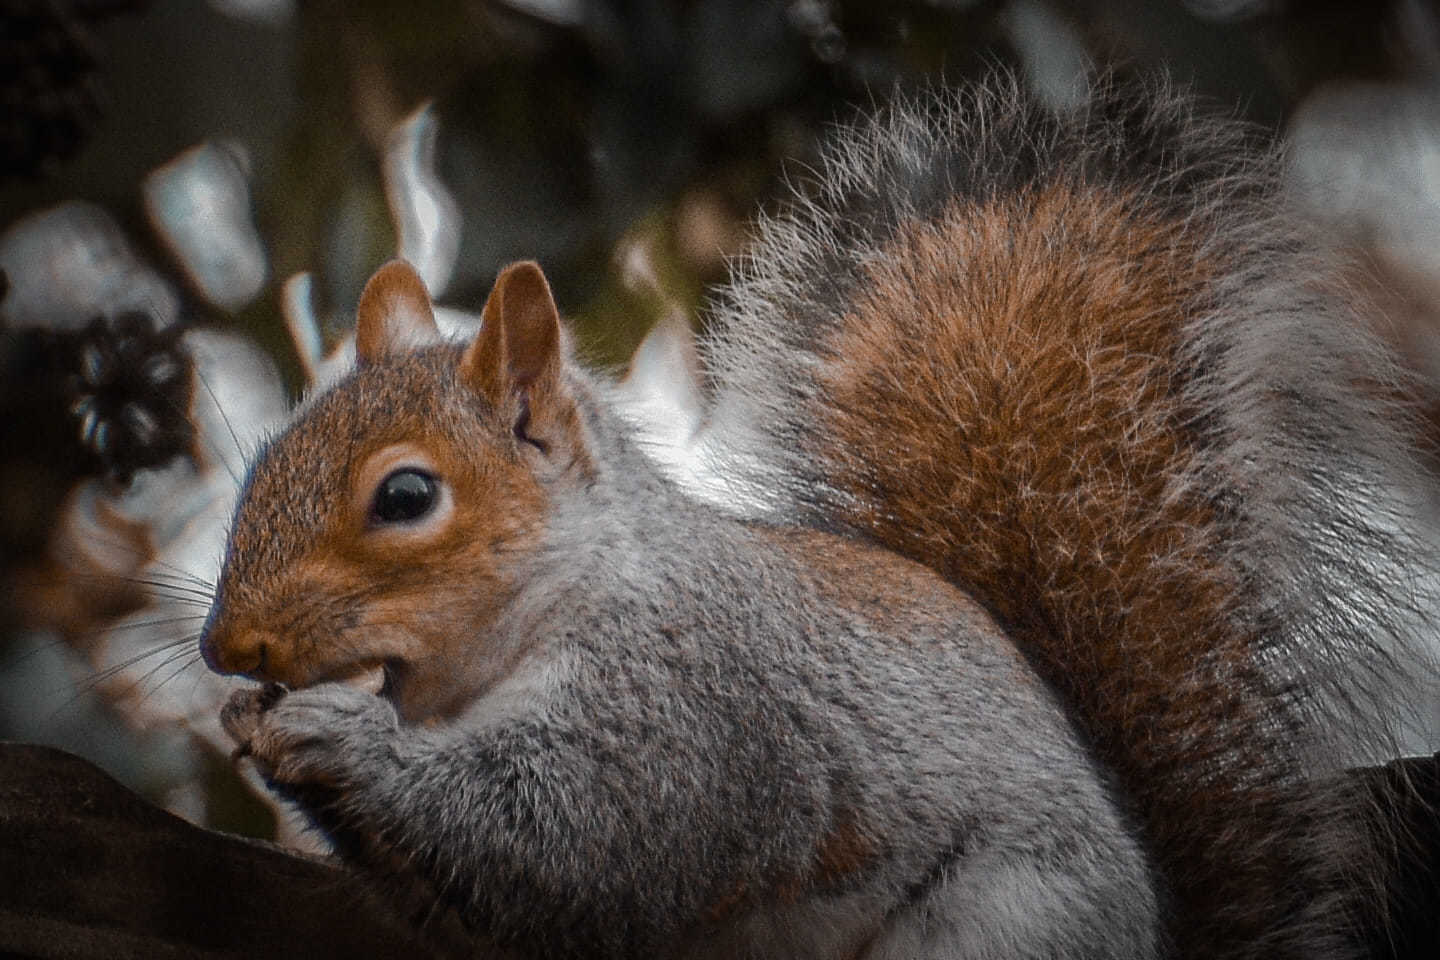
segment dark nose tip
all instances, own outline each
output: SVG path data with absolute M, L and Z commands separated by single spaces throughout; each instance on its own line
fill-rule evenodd
M 204 661 L 212 671 L 222 674 L 245 674 L 258 675 L 264 671 L 268 653 L 277 638 L 268 632 L 249 629 L 235 629 L 220 621 L 218 606 L 213 607 L 201 632 L 200 649 Z

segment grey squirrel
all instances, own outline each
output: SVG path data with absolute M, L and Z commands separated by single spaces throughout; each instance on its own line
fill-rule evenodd
M 311 402 L 257 458 L 246 482 L 201 648 L 211 667 L 267 683 L 234 696 L 222 718 L 237 743 L 362 872 L 422 889 L 466 920 L 480 944 L 529 957 L 1076 958 L 1354 956 L 1361 950 L 1352 927 L 1380 877 L 1369 803 L 1339 775 L 1345 764 L 1383 755 L 1427 615 L 1414 579 L 1430 559 L 1409 525 L 1402 380 L 1282 209 L 1275 158 L 1240 124 L 1201 117 L 1184 97 L 1099 82 L 1084 109 L 1056 116 L 1003 80 L 901 100 L 836 136 L 814 189 L 768 220 L 720 300 L 704 349 L 712 399 L 704 441 L 737 495 L 727 509 L 687 494 L 652 459 L 607 382 L 576 367 L 544 275 L 530 262 L 501 272 L 470 344 L 440 343 L 423 283 L 398 261 L 374 275 L 358 306 L 355 373 Z

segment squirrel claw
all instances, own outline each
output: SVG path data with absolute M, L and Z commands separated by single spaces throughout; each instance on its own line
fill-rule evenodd
M 250 742 L 256 730 L 261 715 L 278 703 L 286 694 L 286 689 L 278 684 L 271 683 L 260 687 L 249 687 L 235 691 L 221 709 L 220 720 L 225 732 L 238 744 L 231 760 L 237 760 L 250 754 Z
M 258 693 L 257 700 L 261 712 L 271 708 L 285 696 L 289 689 L 277 682 L 270 682 L 265 684 Z

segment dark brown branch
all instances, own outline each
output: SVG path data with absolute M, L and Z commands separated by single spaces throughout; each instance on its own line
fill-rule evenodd
M 84 760 L 48 747 L 0 743 L 0 955 L 48 958 L 113 958 L 307 957 L 422 957 L 434 954 L 435 945 L 422 943 L 353 876 L 329 863 L 294 855 L 273 846 L 198 828 L 151 805 Z

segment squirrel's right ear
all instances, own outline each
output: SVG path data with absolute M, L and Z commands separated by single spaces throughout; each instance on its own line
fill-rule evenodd
M 543 414 L 544 401 L 558 381 L 562 363 L 562 336 L 558 310 L 542 270 L 534 261 L 512 263 L 500 272 L 483 309 L 481 330 L 462 356 L 460 378 L 484 395 L 495 409 L 503 409 L 517 394 L 524 397 L 531 412 Z M 527 402 L 533 398 L 542 401 L 536 406 Z
M 362 365 L 376 362 L 388 355 L 405 352 L 440 341 L 441 336 L 434 319 L 430 297 L 423 281 L 413 267 L 405 261 L 397 259 L 385 264 L 372 275 L 362 292 L 357 312 L 355 339 L 357 362 Z

